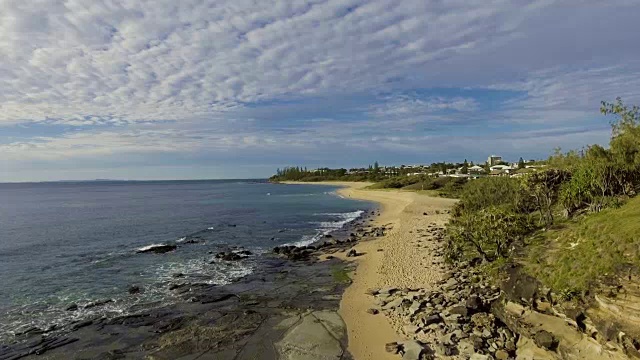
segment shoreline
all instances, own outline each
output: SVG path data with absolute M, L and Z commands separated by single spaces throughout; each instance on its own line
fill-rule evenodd
M 351 275 L 352 282 L 346 289 L 341 298 L 339 312 L 347 326 L 348 342 L 348 350 L 356 360 L 375 359 L 397 359 L 397 355 L 385 351 L 385 344 L 410 340 L 402 332 L 402 322 L 397 319 L 388 318 L 381 313 L 375 315 L 369 314 L 367 310 L 377 308 L 374 297 L 367 295 L 369 289 L 391 288 L 428 289 L 436 287 L 438 282 L 443 279 L 444 273 L 441 261 L 427 244 L 421 246 L 418 233 L 430 225 L 443 226 L 449 217 L 445 212 L 455 204 L 456 200 L 431 197 L 413 192 L 368 190 L 364 188 L 371 183 L 345 182 L 290 183 L 285 184 L 305 184 L 339 186 L 338 193 L 344 197 L 375 202 L 379 204 L 380 216 L 373 218 L 372 225 L 393 227 L 384 237 L 359 242 L 354 248 L 364 255 L 353 258 L 341 258 L 356 264 L 356 271 Z

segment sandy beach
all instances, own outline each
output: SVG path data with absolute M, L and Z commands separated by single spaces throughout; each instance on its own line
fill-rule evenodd
M 400 333 L 400 323 L 381 314 L 371 315 L 366 310 L 375 307 L 373 297 L 366 294 L 367 289 L 391 287 L 404 288 L 432 288 L 441 278 L 442 272 L 438 264 L 442 260 L 434 258 L 431 254 L 428 238 L 420 238 L 417 233 L 431 224 L 443 225 L 449 217 L 442 210 L 450 209 L 456 200 L 432 197 L 416 193 L 391 190 L 372 190 L 364 189 L 369 183 L 325 182 L 321 184 L 342 186 L 339 192 L 342 196 L 380 203 L 381 214 L 373 219 L 376 226 L 389 225 L 393 228 L 383 237 L 368 241 L 360 242 L 355 248 L 364 255 L 347 259 L 356 262 L 358 268 L 352 275 L 353 282 L 346 290 L 341 300 L 339 312 L 347 325 L 349 350 L 356 360 L 375 359 L 397 359 L 397 355 L 386 353 L 384 347 L 386 343 L 405 340 Z

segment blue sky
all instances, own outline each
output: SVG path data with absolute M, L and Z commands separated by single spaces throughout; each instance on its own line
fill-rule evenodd
M 0 1 L 0 181 L 28 181 L 107 178 L 132 179 L 169 179 L 267 177 L 277 168 L 289 165 L 347 167 L 372 164 L 430 163 L 436 161 L 482 160 L 494 152 L 510 160 L 547 157 L 556 146 L 571 149 L 594 143 L 608 143 L 609 121 L 598 113 L 600 101 L 621 96 L 627 103 L 640 104 L 640 48 L 637 36 L 640 0 L 597 1 L 413 0 L 314 0 L 302 1 L 204 0 L 102 1 L 94 0 Z

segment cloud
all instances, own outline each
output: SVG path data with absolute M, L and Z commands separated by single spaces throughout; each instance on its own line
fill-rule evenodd
M 32 1 L 0 0 L 0 148 L 5 166 L 17 168 L 21 161 L 63 161 L 117 157 L 124 163 L 130 158 L 185 156 L 207 153 L 245 157 L 273 157 L 274 161 L 296 161 L 295 157 L 331 162 L 334 152 L 390 151 L 404 157 L 412 150 L 436 154 L 485 151 L 499 145 L 509 152 L 526 151 L 533 156 L 554 147 L 553 143 L 576 144 L 572 139 L 606 141 L 602 119 L 596 119 L 599 102 L 621 96 L 630 103 L 640 103 L 640 66 L 635 25 L 640 9 L 636 0 L 610 2 L 542 0 L 533 1 L 483 0 L 426 1 L 422 0 L 298 0 L 294 1 L 214 0 L 125 0 L 116 2 L 96 0 Z

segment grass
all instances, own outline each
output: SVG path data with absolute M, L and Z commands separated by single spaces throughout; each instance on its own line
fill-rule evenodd
M 351 281 L 351 279 L 349 275 L 349 272 L 345 266 L 339 265 L 332 266 L 331 271 L 331 272 L 335 282 L 340 284 L 344 284 L 352 282 Z
M 626 275 L 628 271 L 640 269 L 640 197 L 636 197 L 617 209 L 606 209 L 599 213 L 590 215 L 577 221 L 563 223 L 544 233 L 539 233 L 529 240 L 528 253 L 524 261 L 526 270 L 541 280 L 557 292 L 570 295 L 582 292 L 596 286 L 600 281 Z

